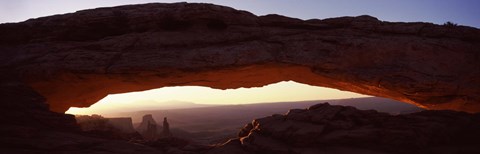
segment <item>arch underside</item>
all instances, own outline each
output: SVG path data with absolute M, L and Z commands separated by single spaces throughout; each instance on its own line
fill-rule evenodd
M 54 81 L 45 83 L 35 83 L 31 85 L 48 98 L 53 110 L 60 112 L 68 110 L 71 105 L 64 102 L 83 102 L 75 104 L 78 107 L 87 107 L 91 105 L 109 94 L 148 90 L 161 87 L 180 86 L 204 86 L 219 89 L 231 89 L 243 87 L 261 87 L 266 85 L 283 81 L 293 81 L 316 86 L 337 88 L 336 89 L 353 91 L 365 94 L 380 96 L 384 93 L 394 93 L 394 92 L 382 90 L 378 87 L 365 85 L 357 85 L 346 82 L 342 82 L 335 78 L 316 75 L 310 68 L 303 66 L 298 66 L 286 64 L 272 63 L 266 63 L 256 65 L 235 67 L 223 69 L 195 72 L 188 72 L 176 70 L 170 70 L 166 72 L 153 72 L 141 74 L 123 75 L 107 75 L 109 76 L 91 74 L 81 75 L 61 75 L 64 77 L 58 81 Z M 415 103 L 409 100 L 403 100 L 406 102 Z M 69 89 L 66 93 L 63 89 Z M 57 102 L 59 104 L 51 104 Z
M 371 85 L 358 79 L 353 82 L 349 81 L 343 77 L 327 74 L 319 74 L 317 70 L 305 66 L 277 63 L 266 63 L 253 65 L 232 67 L 221 69 L 199 71 L 169 70 L 128 74 L 113 74 L 109 75 L 97 74 L 65 74 L 59 75 L 59 79 L 46 82 L 36 82 L 31 84 L 32 87 L 46 97 L 53 111 L 62 112 L 66 111 L 70 107 L 87 107 L 95 103 L 109 94 L 130 92 L 148 90 L 156 88 L 174 86 L 204 86 L 219 89 L 231 89 L 243 87 L 259 87 L 282 81 L 293 81 L 310 85 L 333 88 L 341 90 L 376 96 L 392 98 L 419 106 L 424 108 L 439 109 L 458 109 L 455 103 L 444 103 L 440 106 L 436 105 L 424 104 L 417 103 L 416 97 L 393 90 L 386 89 L 381 86 L 395 86 L 383 83 L 379 80 L 379 84 Z M 435 101 L 444 101 L 450 99 L 440 96 Z M 434 97 L 428 97 L 429 100 Z

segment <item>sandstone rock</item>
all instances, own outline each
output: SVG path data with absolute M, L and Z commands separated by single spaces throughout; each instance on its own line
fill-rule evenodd
M 162 134 L 161 132 L 161 137 L 168 138 L 168 137 L 172 137 L 172 133 L 170 132 L 170 128 L 169 124 L 167 120 L 167 117 L 164 117 L 163 125 Z
M 208 151 L 207 154 L 223 154 L 227 153 L 232 154 L 248 154 L 248 152 L 243 149 L 239 140 L 240 139 L 232 139 L 225 143 Z
M 0 144 L 1 142 L 0 151 L 3 153 L 22 154 L 39 153 L 58 153 L 81 154 L 85 153 L 104 154 L 129 154 L 133 153 L 152 154 L 162 154 L 163 152 L 150 147 L 138 144 L 135 144 L 119 140 L 112 140 L 89 137 L 88 136 L 71 133 L 52 131 L 37 131 L 34 136 L 26 137 L 21 137 L 17 136 L 13 137 L 4 136 L 0 136 Z
M 68 115 L 49 111 L 49 107 L 46 101 L 46 99 L 36 92 L 30 87 L 24 83 L 19 81 L 18 80 L 17 76 L 13 75 L 10 73 L 0 70 L 0 123 L 1 125 L 0 130 L 1 136 L 30 136 L 34 133 L 40 130 L 58 131 L 65 132 L 76 132 L 80 131 L 73 115 Z
M 108 121 L 107 121 L 109 125 L 113 126 L 114 128 L 119 130 L 124 133 L 136 133 L 136 131 L 133 127 L 132 118 L 128 117 L 124 118 L 107 118 Z
M 480 137 L 480 114 L 470 114 L 452 111 L 425 111 L 404 115 L 391 115 L 374 111 L 368 111 L 358 110 L 352 107 L 332 106 L 326 103 L 316 105 L 304 110 L 297 109 L 291 110 L 286 115 L 275 115 L 255 120 L 242 129 L 239 136 L 241 144 L 227 144 L 216 148 L 223 149 L 239 149 L 252 153 L 433 153 L 440 152 L 453 153 L 461 151 L 465 153 L 475 153 L 480 152 L 478 137 Z
M 472 112 L 480 112 L 480 29 L 462 26 L 444 26 L 427 23 L 399 23 L 385 22 L 369 16 L 331 18 L 322 20 L 315 19 L 305 21 L 278 15 L 256 16 L 251 13 L 217 5 L 184 3 L 162 4 L 157 3 L 85 10 L 67 14 L 34 19 L 19 23 L 0 24 L 0 68 L 8 68 L 17 74 L 19 78 L 46 98 L 52 110 L 58 112 L 65 112 L 70 106 L 87 107 L 109 94 L 145 90 L 167 86 L 195 85 L 223 89 L 245 87 L 257 87 L 276 82 L 290 80 L 311 85 L 335 88 L 364 94 L 391 98 L 431 109 L 445 109 Z
M 158 139 L 159 135 L 158 129 L 157 126 L 158 126 L 156 122 L 153 118 L 151 114 L 147 114 L 142 117 L 142 121 L 138 127 L 137 126 L 137 131 L 142 135 L 144 139 L 150 141 L 154 141 Z
M 136 129 L 138 132 L 143 132 L 147 130 L 148 129 L 148 125 L 149 123 L 152 124 L 157 125 L 157 123 L 151 114 L 147 114 L 142 117 L 142 120 L 140 124 Z

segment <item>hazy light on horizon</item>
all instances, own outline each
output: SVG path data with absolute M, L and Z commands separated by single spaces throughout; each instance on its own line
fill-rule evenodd
M 368 97 L 368 96 L 355 93 L 328 88 L 312 86 L 291 81 L 286 82 L 281 82 L 257 88 L 243 88 L 223 90 L 209 88 L 209 87 L 192 86 L 172 87 L 167 87 L 139 92 L 135 92 L 120 94 L 115 94 L 109 95 L 95 104 L 88 108 L 71 108 L 65 113 L 74 114 L 97 114 L 108 115 L 112 113 L 125 112 L 130 112 L 143 110 L 162 109 L 162 106 L 174 106 L 179 101 L 186 102 L 190 102 L 198 104 L 216 104 L 220 105 L 235 104 L 247 104 L 267 102 L 280 102 L 295 101 L 310 100 L 333 99 Z

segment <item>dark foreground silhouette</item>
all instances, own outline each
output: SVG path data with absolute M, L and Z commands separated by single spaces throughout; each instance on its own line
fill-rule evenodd
M 35 131 L 24 130 L 16 128 L 15 133 L 25 133 L 18 137 L 1 136 L 5 139 L 10 139 L 8 143 L 2 140 L 4 147 L 1 151 L 12 153 L 56 152 L 61 153 L 476 153 L 480 152 L 479 144 L 480 132 L 480 114 L 471 114 L 453 111 L 423 111 L 409 114 L 393 115 L 372 110 L 359 110 L 353 107 L 330 105 L 325 103 L 314 105 L 306 109 L 293 109 L 284 114 L 278 114 L 254 120 L 239 131 L 238 136 L 223 144 L 214 146 L 200 145 L 184 139 L 171 136 L 155 139 L 133 138 L 121 138 L 109 136 L 109 132 L 105 132 L 101 135 L 82 132 Z
M 329 105 L 329 103 L 313 105 L 307 109 L 292 109 L 286 114 L 278 114 L 258 119 L 247 125 L 239 132 L 237 139 L 233 139 L 221 146 L 213 149 L 210 153 L 225 153 L 230 150 L 236 153 L 360 153 L 480 153 L 479 141 L 480 133 L 476 130 L 480 129 L 480 114 L 472 115 L 451 111 L 423 111 L 415 113 L 395 116 L 371 110 L 359 110 L 353 107 Z

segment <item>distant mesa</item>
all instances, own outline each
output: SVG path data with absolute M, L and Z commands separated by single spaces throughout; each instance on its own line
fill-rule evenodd
M 134 128 L 133 127 L 132 120 L 130 117 L 112 118 L 106 118 L 100 115 L 94 114 L 90 116 L 86 115 L 78 115 L 75 117 L 77 122 L 80 126 L 83 131 L 113 131 L 123 133 L 134 133 L 136 132 Z
M 76 116 L 77 122 L 83 131 L 90 132 L 105 132 L 106 134 L 110 133 L 114 135 L 119 135 L 125 137 L 123 138 L 136 137 L 131 135 L 139 133 L 145 141 L 155 141 L 162 138 L 169 138 L 174 137 L 170 131 L 170 125 L 165 117 L 163 122 L 163 126 L 158 125 L 154 119 L 151 114 L 144 115 L 142 121 L 139 126 L 134 130 L 132 120 L 130 117 L 114 118 L 104 118 L 103 116 L 94 114 L 90 116 L 86 115 L 80 115 Z
M 137 131 L 142 135 L 145 140 L 154 141 L 161 138 L 166 138 L 173 137 L 173 136 L 170 131 L 170 126 L 168 122 L 166 117 L 165 117 L 163 122 L 163 126 L 159 126 L 151 114 L 148 114 L 143 116 L 142 121 L 138 127 L 137 126 Z
M 147 131 L 149 127 L 147 126 L 152 125 L 157 125 L 157 122 L 156 122 L 151 114 L 147 114 L 142 117 L 142 120 L 140 124 L 136 129 L 138 132 L 143 133 L 141 132 L 145 132 Z
M 109 121 L 106 122 L 109 124 L 113 127 L 124 133 L 135 133 L 136 131 L 133 127 L 132 118 L 128 117 L 124 117 L 120 118 L 105 118 Z

